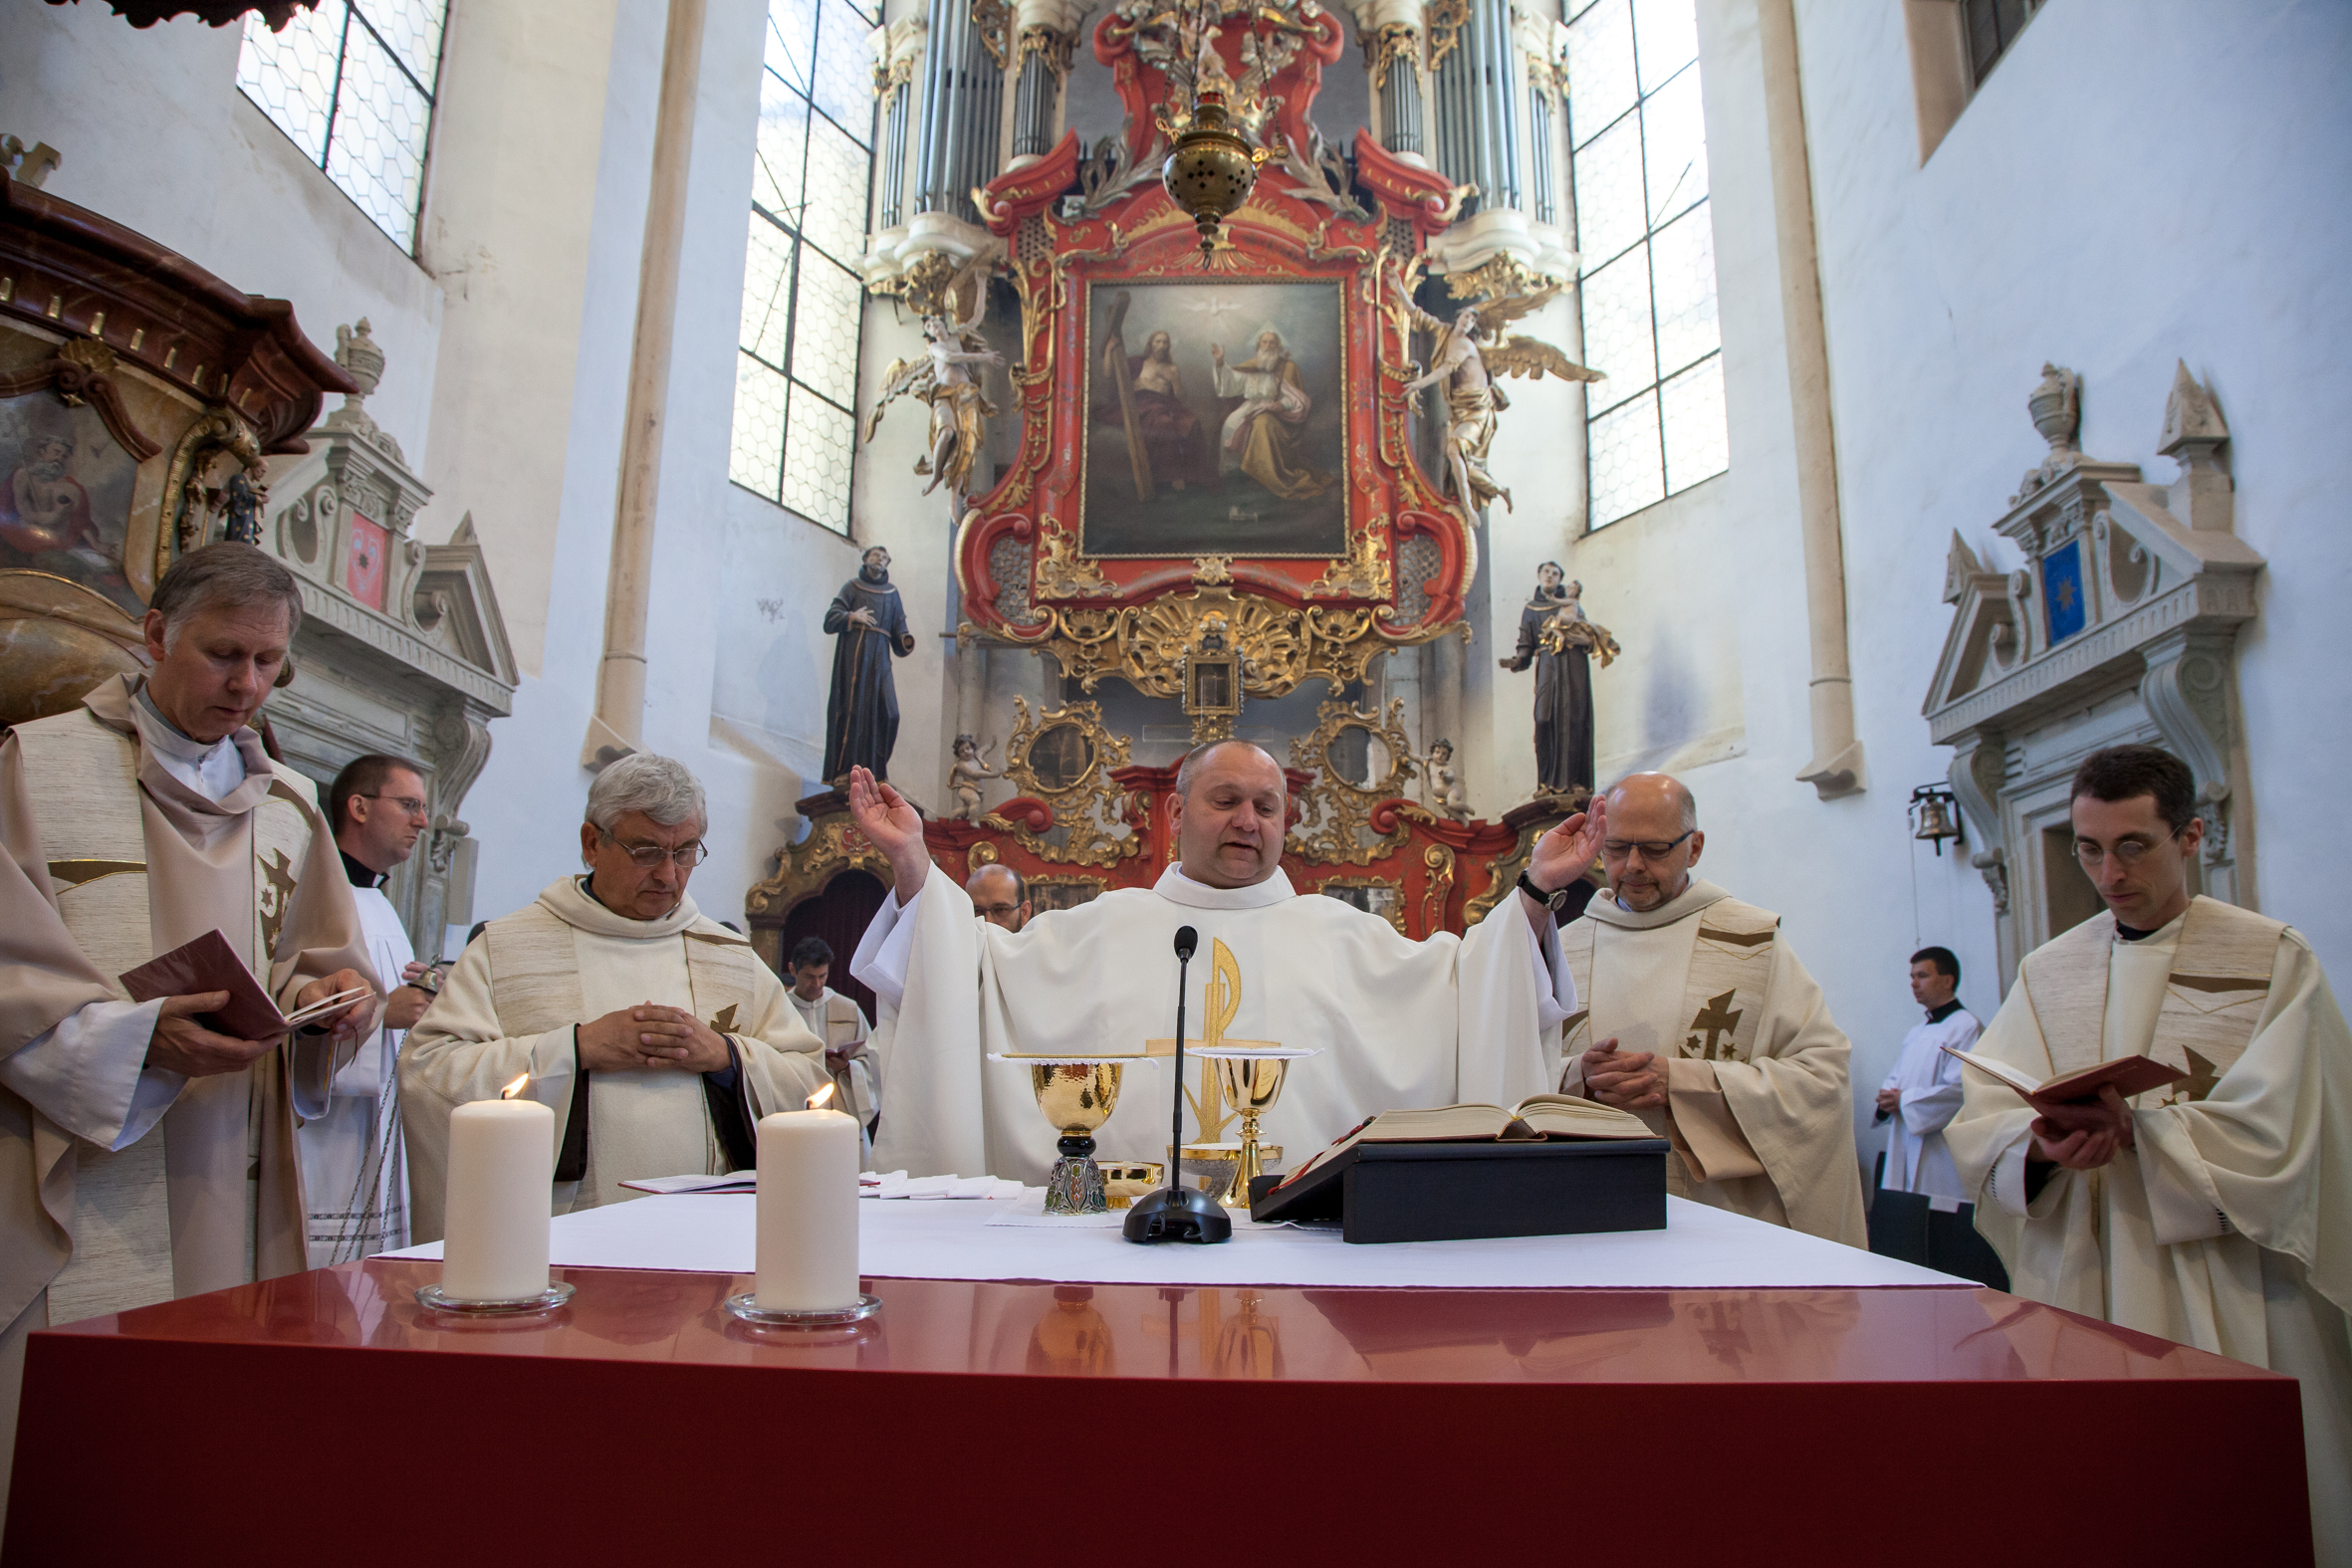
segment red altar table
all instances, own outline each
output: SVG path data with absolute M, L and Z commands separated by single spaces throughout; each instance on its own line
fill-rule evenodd
M 1853 1560 L 2302 1563 L 2311 1559 L 2295 1383 L 2264 1371 L 1978 1287 L 1648 1291 L 1235 1288 L 872 1279 L 883 1310 L 859 1330 L 810 1335 L 750 1328 L 721 1310 L 743 1276 L 566 1268 L 578 1295 L 547 1319 L 453 1323 L 414 1304 L 437 1263 L 369 1260 L 76 1324 L 31 1337 L 4 1555 L 12 1563 L 305 1559 L 334 1564 L 1211 1561 L 1228 1550 L 1268 1564 L 1523 1557 L 1684 1563 Z

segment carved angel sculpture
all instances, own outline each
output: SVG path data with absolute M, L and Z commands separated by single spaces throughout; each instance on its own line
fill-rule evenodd
M 1540 379 L 1547 372 L 1563 379 L 1597 381 L 1605 374 L 1576 363 L 1554 346 L 1522 335 L 1501 339 L 1499 329 L 1545 305 L 1558 294 L 1557 286 L 1466 305 L 1451 324 L 1439 320 L 1414 305 L 1405 278 L 1391 273 L 1390 284 L 1410 325 L 1435 338 L 1427 372 L 1405 387 L 1408 397 L 1442 381 L 1447 408 L 1445 449 L 1454 497 L 1468 510 L 1480 509 L 1499 496 L 1510 511 L 1512 495 L 1494 482 L 1486 466 L 1500 411 L 1510 403 L 1496 379 L 1499 374 Z
M 1004 365 L 1004 355 L 990 348 L 976 330 L 986 308 L 986 277 L 993 253 L 983 252 L 963 265 L 942 292 L 939 311 L 922 319 L 927 351 L 920 357 L 894 359 L 885 372 L 883 388 L 867 417 L 863 440 L 870 442 L 889 403 L 901 395 L 912 395 L 930 406 L 930 439 L 927 455 L 916 463 L 915 473 L 931 476 L 926 495 L 945 483 L 960 507 L 985 440 L 986 418 L 999 411 L 981 390 L 973 365 Z

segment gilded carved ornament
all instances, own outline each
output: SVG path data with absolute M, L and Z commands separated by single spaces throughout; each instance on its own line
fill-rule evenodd
M 1369 825 L 1374 805 L 1402 796 L 1418 766 L 1402 723 L 1403 701 L 1393 700 L 1386 715 L 1354 710 L 1345 701 L 1327 701 L 1317 709 L 1318 725 L 1310 735 L 1291 743 L 1291 766 L 1315 772 L 1314 782 L 1298 796 L 1299 818 L 1288 837 L 1286 849 L 1318 864 L 1365 864 L 1403 843 L 1409 832 L 1402 824 L 1383 834 Z M 1360 783 L 1348 779 L 1334 763 L 1330 753 L 1349 729 L 1364 731 L 1368 766 L 1377 767 L 1374 755 L 1385 755 L 1386 769 Z M 1427 812 L 1415 805 L 1406 810 L 1428 820 Z
M 1131 742 L 1104 727 L 1097 703 L 1077 703 L 1032 716 L 1026 697 L 1016 697 L 1017 726 L 1008 742 L 1003 776 L 1022 796 L 1045 802 L 1054 813 L 1050 824 L 1031 813 L 1006 814 L 1012 800 L 982 818 L 984 824 L 1010 833 L 1026 850 L 1051 863 L 1111 867 L 1140 853 L 1145 844 L 1141 836 L 1124 830 L 1125 789 L 1110 775 L 1127 763 Z

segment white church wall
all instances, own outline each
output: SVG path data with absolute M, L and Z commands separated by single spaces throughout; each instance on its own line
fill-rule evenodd
M 2268 558 L 2259 617 L 2239 639 L 2238 678 L 2258 834 L 2255 891 L 2262 911 L 2298 925 L 2339 974 L 2352 959 L 2352 915 L 2334 893 L 2327 838 L 2351 742 L 2324 721 L 2352 636 L 2340 604 L 2352 553 L 2329 501 L 2352 376 L 2340 353 L 2352 308 L 2339 276 L 2349 223 L 2332 197 L 2352 173 L 2352 110 L 2339 85 L 2352 56 L 2352 18 L 2342 8 L 2264 0 L 2229 7 L 2135 0 L 2071 0 L 2038 13 L 1923 168 L 1918 160 L 1905 42 L 1898 13 L 1805 0 L 1798 7 L 1841 481 L 1858 724 L 1869 756 L 1869 793 L 1804 813 L 1806 826 L 1759 867 L 1815 895 L 1790 901 L 1791 929 L 1835 934 L 1803 948 L 1854 1039 L 1857 1095 L 1882 1077 L 1913 1012 L 1899 983 L 1912 935 L 1954 946 L 1969 973 L 1962 997 L 1987 1017 L 1997 1005 L 1990 896 L 1961 859 L 1910 845 L 1901 828 L 1908 787 L 1943 777 L 1949 753 L 1929 746 L 1919 709 L 1949 616 L 1938 600 L 1948 540 L 1955 528 L 1999 570 L 2022 564 L 1989 528 L 2042 449 L 2022 406 L 2045 358 L 2084 376 L 2082 447 L 2097 457 L 2138 462 L 2160 484 L 2175 470 L 2153 452 L 2177 358 L 2213 383 L 2234 432 L 2237 533 Z M 1719 24 L 1740 7 L 1710 2 L 1702 11 Z
M 284 135 L 236 87 L 240 30 L 211 28 L 190 17 L 135 30 L 102 5 L 53 6 L 42 0 L 0 0 L 0 131 L 58 147 L 63 160 L 42 188 L 167 246 L 244 292 L 289 300 L 307 336 L 332 352 L 336 326 L 367 318 L 388 366 L 368 410 L 416 463 L 429 451 L 429 419 L 442 289 Z

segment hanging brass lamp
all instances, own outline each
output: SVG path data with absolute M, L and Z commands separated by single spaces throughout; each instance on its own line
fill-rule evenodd
M 1163 186 L 1176 205 L 1194 218 L 1199 237 L 1205 267 L 1213 256 L 1222 220 L 1244 204 L 1254 185 L 1258 166 L 1268 154 L 1253 147 L 1233 128 L 1223 92 L 1205 91 L 1197 97 L 1188 127 L 1175 139 L 1162 168 Z

